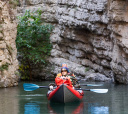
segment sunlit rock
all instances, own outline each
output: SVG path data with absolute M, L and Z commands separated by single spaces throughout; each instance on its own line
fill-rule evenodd
M 23 9 L 21 7 L 17 9 L 21 14 L 24 10 L 28 9 L 32 10 L 36 10 L 41 7 L 42 13 L 42 18 L 47 22 L 51 23 L 55 25 L 55 29 L 51 35 L 50 39 L 53 45 L 53 49 L 51 52 L 51 56 L 49 60 L 54 67 L 52 74 L 56 75 L 57 72 L 60 72 L 61 62 L 67 62 L 68 66 L 72 72 L 83 77 L 83 78 L 87 76 L 87 70 L 91 71 L 93 68 L 93 73 L 99 72 L 101 74 L 90 74 L 90 78 L 97 81 L 116 81 L 120 83 L 128 83 L 128 53 L 128 19 L 127 0 L 83 0 L 47 0 L 43 1 L 39 0 L 28 0 L 28 3 L 21 2 Z M 6 18 L 6 24 L 8 22 Z
M 12 7 L 13 4 L 9 4 L 9 2 L 7 1 L 0 1 L 0 12 L 1 16 L 0 25 L 0 87 L 8 87 L 17 85 L 15 84 L 16 82 L 18 86 L 18 82 L 19 78 L 15 73 L 17 71 L 18 67 L 18 62 L 16 57 L 17 55 L 17 51 L 15 42 L 17 31 L 17 24 L 15 16 L 16 18 L 16 13 L 17 13 L 15 8 L 17 7 Z M 14 79 L 12 78 L 15 77 Z

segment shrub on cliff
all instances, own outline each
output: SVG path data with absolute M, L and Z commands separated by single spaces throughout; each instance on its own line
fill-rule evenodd
M 20 60 L 22 68 L 22 74 L 24 72 L 27 73 L 27 76 L 25 77 L 23 78 L 31 78 L 31 72 L 32 70 L 31 65 L 33 64 L 37 65 L 36 64 L 42 63 L 40 64 L 46 63 L 46 60 L 50 53 L 52 46 L 49 38 L 53 28 L 54 27 L 50 24 L 42 23 L 41 17 L 41 13 L 42 14 L 40 10 L 38 10 L 35 12 L 26 11 L 24 15 L 18 18 L 19 20 L 18 26 L 17 29 L 17 33 L 16 44 L 18 52 L 21 57 L 21 60 Z M 29 72 L 28 74 L 26 68 L 27 70 L 28 68 Z M 24 70 L 26 70 L 26 72 L 25 72 Z M 25 74 L 23 75 L 25 76 Z

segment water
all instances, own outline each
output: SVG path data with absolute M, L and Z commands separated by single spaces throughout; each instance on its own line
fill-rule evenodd
M 23 90 L 23 82 L 21 82 L 18 87 L 16 87 L 0 89 L 0 114 L 128 114 L 128 85 L 118 85 L 107 83 L 101 83 L 104 85 L 100 87 L 86 87 L 84 86 L 83 88 L 95 89 L 98 88 L 107 88 L 109 89 L 108 93 L 100 94 L 102 93 L 96 93 L 87 91 L 83 92 L 85 93 L 84 97 L 82 101 L 78 103 L 70 103 L 66 104 L 50 103 L 47 99 L 46 94 L 48 89 L 40 88 L 31 92 L 27 92 Z M 52 82 L 50 81 L 46 81 L 42 82 L 33 82 L 36 84 L 41 86 L 42 85 L 47 85 Z M 88 84 L 102 84 L 100 83 L 92 83 L 92 82 Z

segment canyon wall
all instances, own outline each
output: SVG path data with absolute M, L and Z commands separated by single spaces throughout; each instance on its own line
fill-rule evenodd
M 18 85 L 18 79 L 19 79 L 17 70 L 18 68 L 18 62 L 16 56 L 17 58 L 17 53 L 15 41 L 17 32 L 17 27 L 15 15 L 16 13 L 16 9 L 14 4 L 9 4 L 9 1 L 3 0 L 4 1 L 0 1 L 0 87 L 7 87 L 14 86 Z
M 96 81 L 100 81 L 100 80 L 104 81 L 109 80 L 127 84 L 128 82 L 128 28 L 127 30 L 128 22 L 128 2 L 125 0 L 68 0 L 20 0 L 20 6 L 18 9 L 18 14 L 20 15 L 24 13 L 28 8 L 32 11 L 39 9 L 42 10 L 42 18 L 45 22 L 52 23 L 55 27 L 50 39 L 53 45 L 53 48 L 51 52 L 51 56 L 49 60 L 54 66 L 52 73 L 55 74 L 60 71 L 60 67 L 62 62 L 66 62 L 71 72 L 74 72 L 78 76 L 86 80 L 92 79 Z

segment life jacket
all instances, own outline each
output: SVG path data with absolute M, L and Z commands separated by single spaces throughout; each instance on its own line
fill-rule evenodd
M 65 78 L 61 77 L 56 77 L 55 80 L 56 85 L 58 86 L 62 84 L 65 84 L 71 87 L 73 87 L 71 80 L 69 77 L 63 77 Z
M 67 77 L 70 78 L 71 84 L 72 86 L 76 85 L 76 81 L 75 76 L 73 73 L 69 73 L 68 72 Z M 56 77 L 56 78 L 59 77 L 57 78 L 62 77 L 62 74 L 60 73 L 58 73 Z M 61 83 L 61 82 L 60 81 L 60 83 Z M 66 82 L 65 81 L 65 83 L 66 83 Z

